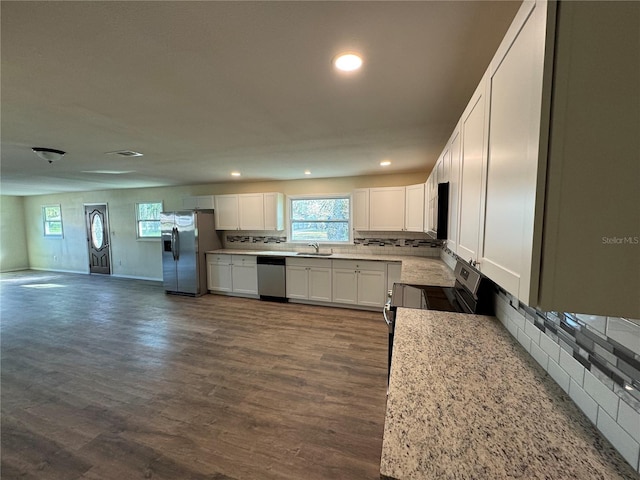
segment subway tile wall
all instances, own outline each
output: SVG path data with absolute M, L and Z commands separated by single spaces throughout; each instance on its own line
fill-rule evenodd
M 523 304 L 498 287 L 496 297 L 496 316 L 517 340 L 559 385 L 629 463 L 640 473 L 640 324 L 639 320 L 557 312 L 542 312 Z
M 328 244 L 324 245 L 320 243 L 320 252 L 332 252 L 338 254 L 409 255 L 428 257 L 439 257 L 442 241 L 430 239 L 427 235 L 417 233 L 363 232 L 356 232 L 353 244 L 344 245 Z M 291 251 L 312 252 L 313 248 L 304 243 L 287 242 L 287 238 L 281 232 L 243 231 L 240 236 L 235 232 L 223 232 L 222 237 L 223 248 L 262 251 Z

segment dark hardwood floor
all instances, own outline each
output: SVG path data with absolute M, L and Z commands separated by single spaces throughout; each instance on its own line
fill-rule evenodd
M 1 479 L 216 479 L 378 479 L 386 396 L 387 330 L 380 313 L 269 302 L 213 295 L 196 298 L 166 295 L 160 283 L 107 277 L 29 271 L 0 274 L 1 338 Z

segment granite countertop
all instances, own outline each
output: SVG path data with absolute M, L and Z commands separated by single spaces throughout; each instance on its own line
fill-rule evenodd
M 402 262 L 401 281 L 405 283 L 424 284 L 444 286 L 452 286 L 455 282 L 455 278 L 451 269 L 438 257 L 429 257 L 394 255 L 350 254 L 335 253 L 329 256 L 298 255 L 298 252 L 290 251 L 264 251 L 233 249 L 220 249 L 204 252 L 210 254 L 225 254 L 271 256 L 280 256 L 291 257 L 358 260 L 394 262 Z
M 381 477 L 391 479 L 498 479 L 507 478 L 540 479 L 638 479 L 638 475 L 601 435 L 556 383 L 539 367 L 494 317 L 400 308 L 397 313 L 392 368 L 387 405 L 381 461 Z

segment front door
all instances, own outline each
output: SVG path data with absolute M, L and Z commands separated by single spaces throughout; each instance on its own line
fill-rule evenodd
M 87 224 L 87 236 L 89 252 L 89 263 L 90 273 L 105 274 L 111 274 L 110 263 L 107 206 L 105 205 L 85 205 L 85 216 Z

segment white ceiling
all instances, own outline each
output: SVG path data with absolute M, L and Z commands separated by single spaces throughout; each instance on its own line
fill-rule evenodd
M 303 179 L 308 168 L 316 178 L 406 172 L 429 172 L 518 8 L 521 1 L 472 1 L 372 2 L 358 1 L 240 2 L 115 2 L 19 2 L 1 1 L 1 194 L 22 195 L 118 188 L 216 183 L 231 181 L 231 170 L 243 172 L 240 181 Z M 331 68 L 331 59 L 344 49 L 362 52 L 365 66 L 358 74 L 340 75 Z M 62 160 L 49 164 L 30 151 L 33 146 L 57 148 L 67 152 Z M 124 158 L 104 153 L 125 149 L 143 152 L 144 157 Z M 120 176 L 84 172 L 96 170 L 131 171 Z M 379 161 L 390 159 L 393 165 L 382 170 Z

